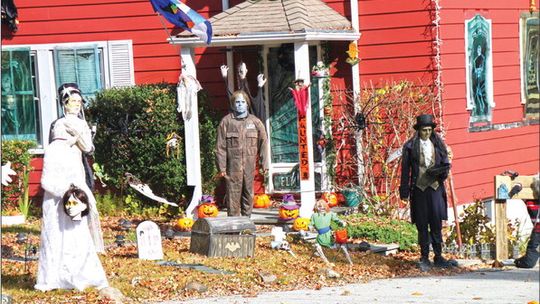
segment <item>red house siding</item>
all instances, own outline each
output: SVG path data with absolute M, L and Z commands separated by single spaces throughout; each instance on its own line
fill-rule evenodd
M 430 1 L 420 0 L 399 1 L 377 0 L 360 0 L 358 5 L 359 9 L 359 23 L 361 35 L 359 42 L 360 70 L 361 87 L 372 82 L 376 84 L 386 80 L 396 80 L 407 79 L 415 82 L 420 81 L 425 84 L 431 84 L 433 80 L 433 46 L 434 34 L 432 20 L 432 12 Z
M 174 27 L 166 21 L 161 20 L 153 10 L 151 3 L 147 0 L 130 1 L 102 0 L 98 1 L 86 0 L 45 0 L 41 1 L 19 0 L 17 4 L 20 23 L 18 32 L 10 39 L 2 35 L 2 41 L 3 45 L 57 43 L 132 39 L 133 43 L 135 78 L 136 84 L 153 83 L 163 81 L 176 83 L 180 72 L 179 47 L 170 44 L 166 41 L 168 37 L 167 33 Z M 189 5 L 203 16 L 207 17 L 221 11 L 221 0 L 211 1 L 193 1 Z M 163 23 L 168 27 L 165 31 Z
M 510 168 L 523 174 L 534 174 L 539 171 L 539 126 L 535 125 L 504 130 L 471 133 L 468 128 L 470 112 L 466 111 L 465 28 L 465 21 L 479 14 L 492 21 L 493 94 L 496 106 L 493 112 L 493 124 L 522 121 L 524 115 L 520 92 L 521 80 L 520 72 L 519 29 L 519 19 L 521 12 L 528 12 L 529 0 L 506 1 L 502 0 L 490 1 L 452 1 L 442 0 L 441 5 L 441 37 L 443 41 L 441 49 L 443 70 L 442 75 L 444 86 L 443 98 L 444 104 L 444 119 L 447 130 L 447 142 L 452 148 L 455 155 L 453 169 L 456 192 L 460 203 L 470 202 L 475 198 L 493 197 L 494 193 L 493 176 Z

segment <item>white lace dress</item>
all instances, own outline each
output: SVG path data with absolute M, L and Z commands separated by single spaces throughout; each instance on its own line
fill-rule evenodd
M 85 121 L 73 116 L 56 120 L 52 134 L 54 140 L 45 150 L 41 183 L 44 190 L 43 211 L 37 280 L 35 288 L 44 291 L 55 289 L 72 289 L 83 290 L 87 287 L 95 287 L 100 289 L 108 286 L 108 282 L 97 253 L 104 251 L 95 198 L 86 184 L 84 170 L 82 163 L 82 151 L 88 152 L 93 150 L 89 128 Z M 72 183 L 83 190 L 89 198 L 89 214 L 80 221 L 73 221 L 64 211 L 61 201 L 62 197 Z M 66 131 L 65 124 L 69 124 L 80 133 L 80 138 L 76 141 Z

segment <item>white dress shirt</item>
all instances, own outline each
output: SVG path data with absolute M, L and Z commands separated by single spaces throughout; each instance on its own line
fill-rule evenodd
M 420 138 L 420 141 L 421 151 L 423 154 L 426 168 L 429 168 L 433 163 L 433 146 L 430 140 L 424 140 Z

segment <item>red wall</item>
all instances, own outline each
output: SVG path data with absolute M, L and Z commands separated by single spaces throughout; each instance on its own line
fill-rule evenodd
M 360 0 L 358 4 L 359 12 L 359 24 L 361 36 L 359 41 L 360 71 L 361 86 L 365 86 L 371 82 L 376 84 L 383 80 L 398 80 L 407 79 L 413 81 L 421 81 L 425 84 L 431 84 L 433 77 L 432 43 L 434 36 L 430 5 L 430 1 L 420 0 Z
M 493 124 L 523 121 L 524 114 L 520 92 L 519 17 L 521 12 L 528 12 L 529 0 L 458 1 L 452 0 L 443 0 L 441 16 L 442 59 L 444 90 L 443 96 L 444 104 L 444 119 L 447 130 L 447 142 L 454 152 L 455 160 L 452 168 L 459 203 L 471 202 L 475 197 L 482 198 L 492 197 L 494 193 L 494 175 L 509 169 L 517 171 L 523 175 L 530 175 L 539 172 L 539 125 L 502 130 L 472 133 L 468 130 L 470 113 L 465 110 L 466 100 L 465 42 L 464 38 L 466 20 L 479 13 L 492 22 L 493 89 L 496 106 L 493 113 Z
M 529 1 L 525 0 L 508 1 L 502 0 L 487 1 L 441 0 L 441 16 L 440 37 L 443 41 L 441 49 L 443 92 L 443 118 L 447 130 L 446 141 L 454 151 L 453 176 L 459 204 L 471 202 L 475 197 L 482 198 L 492 197 L 494 192 L 493 180 L 495 175 L 509 169 L 515 170 L 524 175 L 539 172 L 539 125 L 504 130 L 473 133 L 469 132 L 469 112 L 465 111 L 466 102 L 464 21 L 479 13 L 492 20 L 494 92 L 496 107 L 493 114 L 493 123 L 521 122 L 524 116 L 520 92 L 519 16 L 521 12 L 528 11 Z M 360 59 L 360 78 L 363 86 L 370 82 L 376 84 L 382 80 L 392 80 L 407 79 L 428 84 L 433 81 L 435 75 L 433 42 L 435 38 L 434 17 L 434 7 L 431 1 L 424 0 L 404 1 L 372 0 L 359 0 L 359 17 L 361 37 L 359 43 Z
M 19 20 L 19 31 L 10 39 L 5 39 L 3 31 L 2 41 L 3 45 L 77 42 L 103 40 L 120 40 L 129 39 L 133 40 L 135 76 L 136 84 L 162 82 L 177 82 L 180 71 L 179 47 L 167 43 L 168 33 L 173 27 L 167 21 L 161 20 L 153 10 L 151 3 L 147 0 L 118 1 L 114 0 L 68 0 L 17 0 L 16 4 L 18 8 Z M 203 16 L 208 17 L 221 11 L 221 1 L 217 0 L 210 1 L 192 1 L 188 4 Z M 166 32 L 163 23 L 169 28 Z

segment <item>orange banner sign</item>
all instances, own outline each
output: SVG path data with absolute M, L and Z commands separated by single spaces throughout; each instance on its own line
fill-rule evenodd
M 309 180 L 309 173 L 308 150 L 307 136 L 306 127 L 306 115 L 298 115 L 298 131 L 299 153 L 299 160 L 300 166 L 299 164 L 300 176 L 301 180 Z

